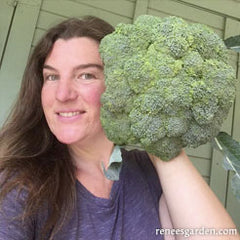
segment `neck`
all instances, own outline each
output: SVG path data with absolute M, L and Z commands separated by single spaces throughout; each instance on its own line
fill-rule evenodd
M 97 138 L 99 137 L 97 137 L 89 143 L 88 144 L 78 143 L 68 146 L 75 165 L 77 169 L 83 171 L 88 171 L 91 169 L 92 172 L 95 169 L 101 170 L 102 168 L 102 163 L 104 164 L 105 168 L 107 168 L 114 144 L 104 135 L 104 136 Z

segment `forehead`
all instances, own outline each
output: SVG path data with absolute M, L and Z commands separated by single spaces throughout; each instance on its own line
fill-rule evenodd
M 98 64 L 102 65 L 102 61 L 100 57 L 99 50 L 99 43 L 96 41 L 90 38 L 86 37 L 77 37 L 70 39 L 66 40 L 62 39 L 58 39 L 54 44 L 52 49 L 47 57 L 44 63 L 52 66 L 52 65 L 57 67 L 59 65 L 66 65 L 66 66 L 70 65 L 92 63 Z

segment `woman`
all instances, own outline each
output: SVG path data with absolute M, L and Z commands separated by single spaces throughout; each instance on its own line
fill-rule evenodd
M 103 37 L 113 31 L 112 26 L 100 19 L 93 17 L 86 17 L 81 20 L 71 19 L 61 23 L 48 31 L 39 42 L 27 64 L 20 93 L 15 106 L 1 133 L 0 147 L 1 159 L 0 167 L 1 175 L 1 185 L 0 240 L 13 239 L 99 239 L 163 239 L 163 235 L 159 234 L 161 228 L 196 228 L 200 227 L 223 228 L 235 228 L 232 220 L 183 152 L 170 162 L 164 162 L 144 152 L 122 150 L 123 161 L 119 181 L 108 180 L 103 174 L 102 163 L 107 167 L 114 145 L 105 135 L 100 122 L 100 97 L 105 88 L 104 81 L 103 64 L 98 51 L 99 43 Z M 237 235 L 224 237 L 208 236 L 204 239 L 239 239 Z M 177 235 L 173 238 L 186 239 L 184 235 Z M 202 236 L 196 235 L 193 239 L 202 239 Z

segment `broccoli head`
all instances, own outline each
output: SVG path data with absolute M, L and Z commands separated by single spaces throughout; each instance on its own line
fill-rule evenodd
M 168 160 L 178 155 L 183 147 L 196 147 L 209 141 L 217 135 L 225 118 L 234 100 L 236 87 L 236 80 L 234 71 L 228 63 L 228 52 L 224 43 L 217 34 L 205 25 L 188 23 L 182 19 L 174 16 L 164 18 L 148 15 L 143 15 L 138 17 L 133 24 L 118 24 L 114 32 L 103 38 L 100 44 L 100 53 L 104 63 L 106 91 L 102 95 L 101 121 L 108 138 L 118 145 L 126 145 L 137 146 L 159 157 L 163 160 Z

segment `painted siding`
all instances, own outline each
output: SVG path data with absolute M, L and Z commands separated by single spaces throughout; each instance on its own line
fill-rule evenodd
M 92 15 L 97 16 L 109 22 L 115 26 L 118 22 L 130 23 L 132 22 L 135 6 L 133 2 L 125 0 L 126 1 L 115 1 L 103 0 L 99 1 L 93 0 L 83 1 L 85 0 L 71 1 L 65 1 L 43 0 L 43 1 L 36 28 L 33 45 L 35 45 L 39 38 L 45 30 L 59 22 L 70 17 L 80 17 L 86 15 Z
M 1 31 L 0 40 L 0 68 L 1 66 L 2 60 L 4 55 L 5 47 L 7 43 L 9 31 L 11 24 L 12 18 L 14 14 L 15 8 L 14 4 L 10 4 L 5 1 L 3 2 L 1 2 L 0 13 L 0 33 Z
M 10 16 L 6 19 L 12 18 L 11 27 L 9 24 L 8 35 L 8 40 L 5 46 L 4 53 L 4 57 L 2 61 L 0 72 L 0 123 L 2 123 L 6 117 L 13 102 L 17 94 L 19 89 L 22 76 L 28 57 L 37 19 L 41 0 L 24 0 L 18 1 L 0 0 L 2 4 L 14 6 L 14 11 L 9 13 Z M 0 12 L 2 15 L 2 9 Z

